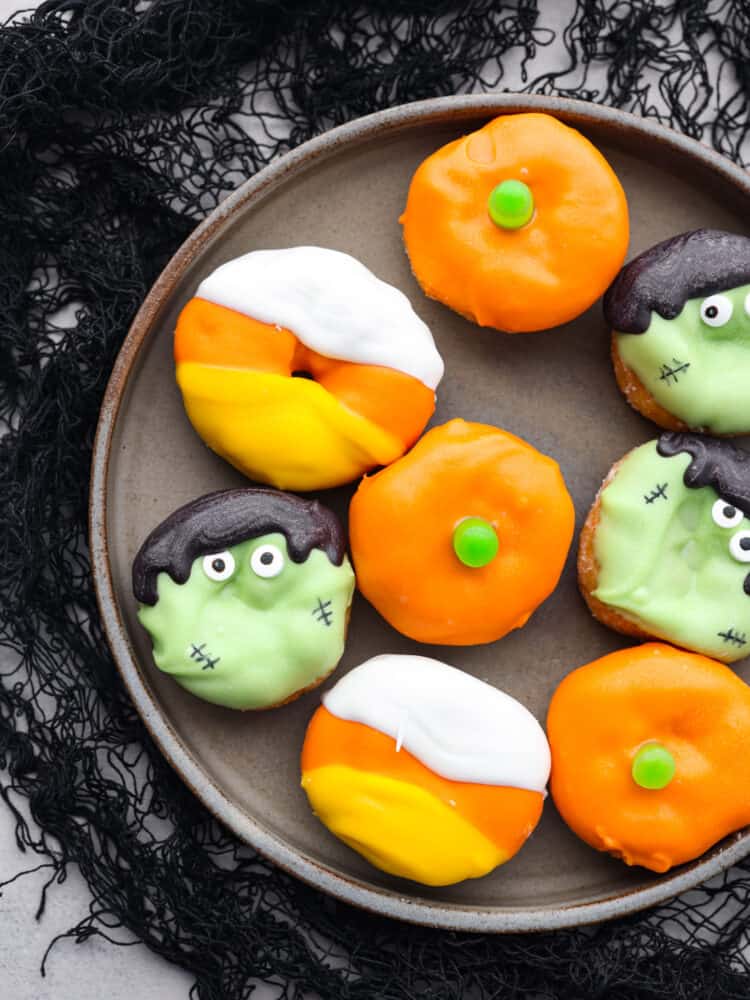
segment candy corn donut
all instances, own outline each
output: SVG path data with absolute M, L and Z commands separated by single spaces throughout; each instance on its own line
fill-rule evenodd
M 552 697 L 546 726 L 552 753 L 551 792 L 560 814 L 575 833 L 596 849 L 609 852 L 630 865 L 639 865 L 660 873 L 699 856 L 720 839 L 750 823 L 750 785 L 747 780 L 747 764 L 750 754 L 750 688 L 727 667 L 713 660 L 656 642 L 616 652 L 576 669 L 564 679 Z
M 402 221 L 404 240 L 414 274 L 425 293 L 478 324 L 513 333 L 546 329 L 567 322 L 582 313 L 605 291 L 621 267 L 628 246 L 629 228 L 626 198 L 617 177 L 600 152 L 578 132 L 547 114 L 532 113 L 500 116 L 478 130 L 437 150 L 420 165 L 411 182 Z
M 301 758 L 302 786 L 316 815 L 330 831 L 382 871 L 437 887 L 483 876 L 512 857 L 521 848 L 541 816 L 550 763 L 549 748 L 543 730 L 525 706 L 495 688 L 439 661 L 418 656 L 380 655 L 355 668 L 326 693 L 307 730 Z
M 520 439 L 496 427 L 456 419 L 430 430 L 401 460 L 361 482 L 351 502 L 349 520 L 351 549 L 360 590 L 394 628 L 417 641 L 455 645 L 491 642 L 524 625 L 534 610 L 556 587 L 571 543 L 574 523 L 573 505 L 556 462 Z
M 318 247 L 297 247 L 288 249 L 256 251 L 225 263 L 205 279 L 179 316 L 175 336 L 176 375 L 189 420 L 211 448 L 251 478 L 286 489 L 308 490 L 332 487 L 350 481 L 374 466 L 390 464 L 412 445 L 435 409 L 435 390 L 444 368 L 430 333 L 401 292 L 375 277 L 363 264 L 344 253 Z

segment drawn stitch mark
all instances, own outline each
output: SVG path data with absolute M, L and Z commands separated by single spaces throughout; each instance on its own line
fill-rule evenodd
M 690 367 L 689 361 L 684 363 L 673 357 L 672 361 L 674 367 L 664 364 L 660 366 L 660 373 L 659 378 L 668 385 L 670 384 L 670 379 L 672 379 L 674 384 L 678 384 L 680 374 L 684 374 Z
M 318 603 L 312 612 L 318 622 L 323 624 L 328 627 L 332 626 L 333 612 L 329 610 L 332 602 L 329 600 L 322 602 L 320 598 L 318 598 Z
M 658 484 L 650 494 L 644 495 L 644 500 L 646 504 L 650 504 L 659 498 L 668 499 L 666 491 L 668 483 L 664 483 L 662 484 Z
M 211 658 L 209 655 L 203 652 L 205 648 L 206 644 L 204 643 L 198 646 L 194 643 L 191 644 L 190 658 L 201 664 L 201 670 L 214 669 L 220 661 L 220 657 Z
M 723 632 L 719 632 L 718 636 L 722 638 L 725 643 L 729 643 L 741 647 L 747 644 L 747 640 L 746 633 L 742 632 L 735 632 L 731 626 L 730 628 Z

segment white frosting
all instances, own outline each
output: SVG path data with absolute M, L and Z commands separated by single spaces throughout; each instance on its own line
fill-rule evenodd
M 340 719 L 362 723 L 389 736 L 432 771 L 450 780 L 522 788 L 544 793 L 551 767 L 549 746 L 544 731 L 531 713 L 512 697 L 462 671 L 436 660 L 420 656 L 387 654 L 374 657 L 345 675 L 322 699 L 326 709 Z
M 223 264 L 199 285 L 196 294 L 200 298 L 245 314 L 261 322 L 289 329 L 305 346 L 326 357 L 358 363 L 388 367 L 412 376 L 434 390 L 443 376 L 444 366 L 428 327 L 415 313 L 408 299 L 401 291 L 379 279 L 356 259 L 342 252 L 318 247 L 295 247 L 287 249 L 254 251 Z

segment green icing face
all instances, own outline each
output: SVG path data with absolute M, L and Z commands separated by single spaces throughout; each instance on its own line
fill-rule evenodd
M 750 284 L 699 299 L 689 299 L 676 319 L 666 320 L 654 312 L 648 330 L 641 334 L 616 334 L 617 349 L 625 365 L 632 370 L 660 405 L 691 427 L 719 434 L 750 432 L 750 317 L 748 313 Z
M 600 570 L 594 596 L 663 639 L 728 662 L 750 654 L 750 596 L 742 589 L 750 568 L 750 521 L 736 508 L 721 499 L 712 487 L 687 488 L 682 479 L 691 459 L 687 452 L 664 458 L 658 452 L 656 440 L 635 449 L 623 461 L 613 479 L 602 492 L 600 516 L 593 547 Z
M 347 558 L 336 567 L 322 550 L 313 549 L 304 563 L 296 563 L 289 558 L 285 536 L 275 533 L 243 542 L 219 554 L 195 559 L 189 578 L 182 586 L 162 571 L 157 578 L 158 599 L 155 605 L 141 605 L 137 616 L 152 637 L 154 658 L 158 668 L 174 677 L 184 688 L 204 700 L 235 709 L 256 709 L 278 704 L 322 678 L 336 666 L 343 653 L 349 608 L 354 588 L 354 576 Z

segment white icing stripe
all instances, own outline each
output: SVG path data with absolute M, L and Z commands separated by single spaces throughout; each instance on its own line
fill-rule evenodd
M 350 672 L 322 697 L 326 709 L 340 719 L 362 723 L 389 736 L 434 772 L 450 780 L 522 788 L 544 793 L 550 771 L 550 749 L 544 732 L 534 717 L 522 704 L 503 692 L 457 669 L 436 660 L 419 656 L 387 654 L 372 658 Z
M 388 367 L 412 376 L 434 390 L 443 376 L 444 366 L 429 329 L 417 316 L 406 296 L 396 288 L 380 280 L 360 262 L 345 253 L 319 247 L 296 247 L 287 249 L 254 251 L 223 264 L 199 285 L 195 296 L 248 315 L 261 322 L 287 328 L 307 347 L 326 357 L 358 363 Z

